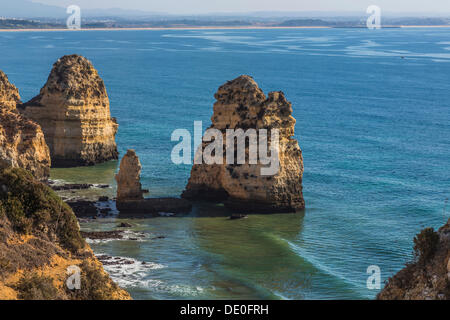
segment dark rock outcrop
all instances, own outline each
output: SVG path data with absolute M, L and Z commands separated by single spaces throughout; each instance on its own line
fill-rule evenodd
M 66 202 L 71 208 L 76 216 L 76 217 L 81 218 L 94 218 L 98 216 L 98 209 L 95 202 L 94 201 L 82 200 L 68 200 L 70 201 L 66 201 Z
M 176 198 L 149 198 L 147 199 L 139 200 L 117 201 L 116 206 L 120 213 L 120 214 L 133 215 L 148 214 L 152 214 L 156 216 L 159 213 L 187 213 L 191 211 L 192 207 L 191 203 L 188 200 Z

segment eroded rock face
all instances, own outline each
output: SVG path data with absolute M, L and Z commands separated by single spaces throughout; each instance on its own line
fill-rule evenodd
M 421 234 L 423 239 L 421 243 L 422 255 L 426 252 L 426 256 L 420 256 L 412 263 L 407 264 L 406 267 L 390 278 L 382 291 L 378 294 L 377 298 L 381 300 L 450 300 L 450 220 L 436 232 L 429 228 L 422 231 L 416 238 L 417 239 Z M 429 235 L 423 238 L 424 233 Z
M 18 90 L 14 85 L 10 84 L 8 79 L 4 73 L 0 70 L 0 168 L 15 167 L 23 168 L 29 171 L 39 180 L 45 180 L 49 177 L 51 163 L 49 149 L 45 141 L 43 132 L 38 124 L 21 116 L 16 109 L 16 104 L 20 102 L 20 96 Z
M 141 164 L 137 155 L 134 150 L 128 150 L 124 157 L 121 160 L 119 172 L 117 173 L 115 178 L 117 182 L 117 201 L 138 200 L 143 200 L 143 192 L 140 180 Z
M 9 82 L 8 78 L 4 72 L 0 70 L 0 108 L 5 109 L 10 111 L 15 110 L 18 103 L 20 103 L 20 97 L 18 89 L 14 85 Z
M 282 92 L 271 92 L 266 96 L 251 77 L 243 75 L 233 80 L 220 87 L 215 95 L 214 111 L 211 128 L 220 130 L 226 144 L 226 129 L 267 129 L 269 140 L 271 129 L 279 129 L 279 169 L 275 175 L 261 175 L 261 167 L 268 167 L 260 162 L 250 165 L 248 159 L 249 147 L 246 151 L 246 164 L 230 164 L 226 162 L 226 149 L 223 154 L 224 159 L 223 164 L 194 164 L 188 184 L 182 196 L 188 199 L 208 199 L 218 201 L 225 201 L 226 205 L 237 211 L 252 212 L 293 212 L 304 208 L 304 202 L 302 192 L 303 163 L 301 150 L 296 140 L 292 138 L 294 132 L 295 120 L 292 116 L 292 107 Z M 212 142 L 203 142 L 203 150 Z
M 47 82 L 41 90 L 39 95 L 28 102 L 20 106 L 20 110 L 24 115 L 40 124 L 44 132 L 45 138 L 50 150 L 53 166 L 60 167 L 66 167 L 82 165 L 91 165 L 118 158 L 115 136 L 118 126 L 115 119 L 111 117 L 108 97 L 104 83 L 90 61 L 81 56 L 75 55 L 61 57 L 54 65 Z

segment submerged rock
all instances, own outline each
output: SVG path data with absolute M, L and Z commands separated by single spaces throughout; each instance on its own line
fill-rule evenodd
M 111 117 L 108 97 L 104 83 L 90 61 L 79 55 L 62 56 L 54 65 L 46 83 L 38 95 L 18 108 L 24 115 L 40 124 L 44 133 L 46 141 L 49 147 L 53 166 L 58 167 L 66 167 L 82 165 L 91 165 L 118 158 L 115 136 L 118 126 L 115 119 Z
M 71 207 L 71 208 L 76 216 L 76 217 L 83 218 L 92 218 L 97 217 L 98 213 L 98 209 L 96 205 L 96 202 L 87 200 L 69 200 L 65 202 Z
M 143 192 L 140 180 L 141 164 L 138 157 L 135 152 L 136 151 L 130 149 L 124 156 L 121 161 L 119 171 L 115 178 L 117 182 L 117 201 L 136 200 L 142 200 L 144 191 Z
M 117 225 L 118 228 L 130 228 L 134 226 L 129 223 L 123 222 Z
M 10 83 L 6 75 L 0 70 L 0 168 L 17 167 L 25 169 L 31 172 L 36 179 L 45 180 L 49 177 L 51 163 L 49 149 L 44 138 L 44 135 L 39 125 L 32 121 L 21 116 L 16 109 L 16 104 L 20 102 L 20 96 L 16 87 Z
M 250 212 L 294 212 L 305 207 L 302 191 L 303 160 L 302 153 L 297 141 L 292 138 L 296 121 L 292 116 L 292 107 L 282 92 L 272 92 L 266 97 L 255 81 L 249 76 L 244 75 L 233 80 L 220 87 L 215 95 L 214 113 L 212 117 L 212 124 L 210 128 L 220 130 L 225 146 L 227 129 L 266 129 L 269 142 L 270 132 L 274 129 L 279 129 L 279 146 L 278 150 L 279 168 L 273 175 L 261 175 L 261 169 L 268 166 L 261 163 L 260 158 L 256 164 L 251 164 L 246 160 L 245 164 L 227 163 L 226 149 L 223 153 L 223 164 L 194 164 L 192 169 L 190 178 L 182 197 L 189 199 L 224 201 L 227 206 L 235 211 Z M 205 142 L 201 145 L 203 150 L 214 142 Z M 249 158 L 249 146 L 245 151 L 245 159 Z
M 229 220 L 236 220 L 248 218 L 248 216 L 243 214 L 232 214 L 229 218 Z
M 116 204 L 117 209 L 119 210 L 120 214 L 124 214 L 128 217 L 130 216 L 134 216 L 138 217 L 146 214 L 159 215 L 159 213 L 166 213 L 165 216 L 172 216 L 178 213 L 189 213 L 192 208 L 192 204 L 188 200 L 176 198 L 147 198 L 149 199 L 136 200 L 118 201 Z
M 65 184 L 63 185 L 53 185 L 49 186 L 55 191 L 70 190 L 79 190 L 88 189 L 93 187 L 93 184 Z
M 123 233 L 123 231 L 113 230 L 115 231 L 99 231 L 89 232 L 81 231 L 80 233 L 83 238 L 94 240 L 117 239 L 122 239 L 124 238 Z
M 384 300 L 450 300 L 450 220 L 436 232 L 431 228 L 426 228 L 414 238 L 415 261 L 406 265 L 406 267 L 390 278 L 382 291 L 378 294 L 377 299 Z

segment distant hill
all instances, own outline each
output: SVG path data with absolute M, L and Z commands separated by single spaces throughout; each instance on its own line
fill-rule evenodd
M 39 17 L 54 18 L 62 18 L 67 16 L 65 8 L 61 7 L 53 6 L 37 3 L 32 2 L 27 0 L 2 0 L 0 3 L 0 17 L 15 18 L 35 18 Z
M 68 15 L 66 12 L 66 7 L 52 6 L 34 2 L 27 0 L 0 0 L 0 17 L 11 18 L 37 18 L 60 19 L 66 18 Z M 82 17 L 145 17 L 158 16 L 162 14 L 157 13 L 135 10 L 128 10 L 117 8 L 111 8 L 107 9 L 90 9 L 82 10 Z
M 260 27 L 306 27 L 325 26 L 335 28 L 357 28 L 366 27 L 367 16 L 363 13 L 347 12 L 302 12 L 253 12 L 236 14 L 232 13 L 225 14 L 175 15 L 135 10 L 129 10 L 117 8 L 81 10 L 83 28 L 146 28 L 169 27 L 236 27 L 240 26 L 247 27 L 251 26 Z M 47 5 L 26 0 L 0 0 L 0 29 L 32 29 L 55 28 L 65 28 L 66 20 L 68 16 L 65 7 Z M 398 17 L 382 15 L 382 26 L 387 27 L 406 25 L 436 26 L 441 25 L 450 25 L 450 18 L 442 16 L 417 17 L 411 16 Z

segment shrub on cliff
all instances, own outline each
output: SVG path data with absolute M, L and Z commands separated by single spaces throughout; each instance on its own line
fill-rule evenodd
M 58 289 L 54 286 L 52 278 L 38 275 L 33 273 L 22 278 L 15 287 L 18 293 L 18 298 L 26 300 L 54 300 L 59 299 Z
M 420 233 L 415 236 L 414 241 L 414 254 L 416 259 L 419 264 L 423 264 L 430 260 L 434 255 L 437 249 L 439 242 L 439 233 L 435 232 L 433 228 L 424 228 Z
M 0 171 L 0 215 L 5 215 L 8 219 L 13 229 L 19 233 L 30 234 L 45 233 L 51 238 L 55 236 L 61 246 L 73 252 L 84 247 L 85 243 L 80 234 L 78 223 L 75 216 L 69 206 L 63 202 L 59 196 L 51 189 L 47 186 L 35 180 L 30 173 L 22 169 L 16 168 L 7 168 Z
M 80 300 L 106 300 L 115 299 L 114 297 L 120 289 L 115 283 L 110 280 L 109 275 L 102 271 L 101 265 L 97 265 L 92 261 L 85 261 L 80 265 L 81 271 L 81 285 L 79 290 L 69 291 L 67 288 L 66 291 L 71 297 L 71 299 Z

